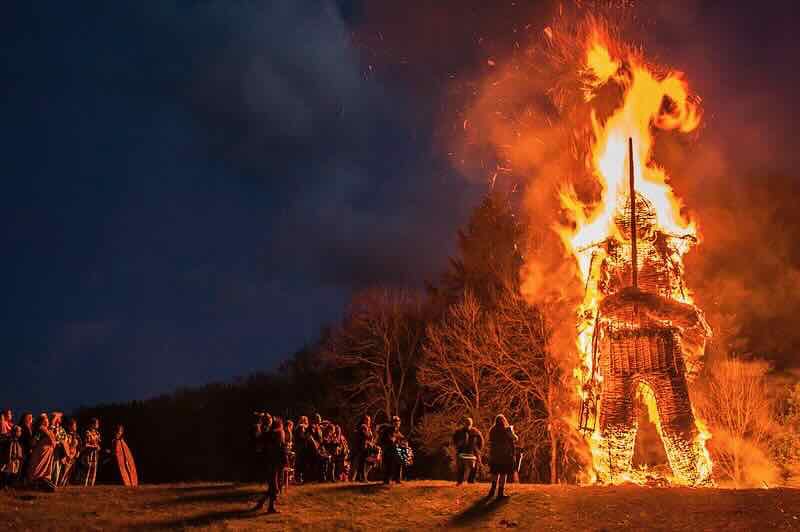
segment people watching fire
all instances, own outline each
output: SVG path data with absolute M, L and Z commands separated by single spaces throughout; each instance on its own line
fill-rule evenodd
M 371 417 L 364 415 L 356 424 L 352 445 L 341 426 L 316 414 L 310 418 L 301 415 L 295 423 L 271 416 L 273 428 L 276 421 L 280 421 L 283 438 L 284 467 L 277 481 L 278 493 L 291 482 L 302 484 L 313 482 L 336 482 L 347 480 L 366 483 L 371 467 L 383 464 L 383 476 L 386 483 L 401 482 L 404 469 L 413 463 L 413 450 L 400 430 L 400 417 L 394 416 L 390 423 L 374 429 Z M 253 432 L 259 435 L 253 442 L 253 450 L 259 464 L 257 470 L 272 475 L 275 459 L 269 457 L 267 448 L 273 436 L 270 431 L 255 428 Z M 267 414 L 258 413 L 256 426 L 264 427 Z M 261 506 L 271 499 L 266 495 Z
M 503 498 L 507 497 L 504 491 L 508 475 L 513 475 L 515 470 L 515 445 L 518 438 L 509 422 L 503 414 L 498 414 L 489 434 L 489 464 L 492 481 L 490 490 L 487 498 L 494 497 L 496 489 L 498 498 Z
M 405 459 L 403 455 L 404 444 L 407 440 L 400 430 L 401 422 L 399 416 L 393 416 L 391 420 L 391 424 L 385 426 L 381 429 L 379 437 L 379 443 L 382 449 L 383 463 L 384 470 L 383 483 L 388 485 L 392 481 L 398 484 L 402 483 L 402 476 Z
M 135 466 L 129 449 L 124 445 L 127 452 L 112 454 L 111 450 L 102 450 L 99 421 L 93 418 L 82 439 L 78 427 L 78 422 L 74 417 L 65 423 L 63 413 L 56 411 L 49 414 L 41 413 L 34 422 L 33 414 L 25 413 L 20 416 L 18 423 L 14 424 L 12 410 L 6 409 L 0 413 L 0 488 L 11 487 L 27 487 L 51 491 L 71 484 L 94 485 L 101 454 L 107 457 L 116 458 L 120 469 L 124 464 L 128 471 L 133 470 L 135 479 Z M 113 450 L 117 451 L 124 443 L 119 432 L 114 440 Z M 119 458 L 120 454 L 126 459 L 121 466 Z M 122 482 L 127 485 L 136 485 L 126 482 Z
M 462 421 L 464 425 L 454 433 L 452 439 L 456 454 L 457 474 L 457 485 L 461 485 L 465 480 L 471 484 L 475 482 L 478 467 L 481 462 L 481 458 L 480 453 L 482 449 L 484 441 L 483 435 L 478 429 L 474 427 L 472 418 L 468 417 L 464 417 Z
M 352 480 L 359 482 L 366 482 L 368 476 L 369 460 L 370 456 L 378 455 L 378 448 L 376 444 L 372 429 L 372 422 L 370 416 L 364 415 L 358 423 L 353 442 L 352 453 Z

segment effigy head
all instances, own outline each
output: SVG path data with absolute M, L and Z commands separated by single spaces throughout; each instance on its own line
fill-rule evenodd
M 643 240 L 652 238 L 655 230 L 656 218 L 656 212 L 653 204 L 642 195 L 637 193 L 635 197 L 637 239 Z M 631 230 L 632 222 L 630 197 L 628 194 L 619 206 L 614 218 L 615 223 L 621 235 L 624 240 L 629 240 L 631 236 Z

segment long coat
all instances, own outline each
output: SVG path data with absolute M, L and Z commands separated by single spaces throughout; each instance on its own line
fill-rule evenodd
M 40 431 L 40 438 L 33 450 L 29 463 L 27 473 L 27 481 L 30 483 L 50 478 L 52 471 L 54 456 L 54 451 L 56 442 L 55 437 L 52 432 L 43 428 Z
M 495 474 L 509 474 L 513 473 L 515 464 L 514 463 L 515 444 L 518 438 L 514 432 L 512 427 L 503 427 L 499 425 L 494 425 L 489 434 L 490 451 L 489 456 L 489 463 L 491 472 Z
M 115 438 L 112 443 L 112 448 L 121 481 L 125 486 L 134 487 L 138 486 L 138 474 L 133 456 L 127 444 L 123 438 Z

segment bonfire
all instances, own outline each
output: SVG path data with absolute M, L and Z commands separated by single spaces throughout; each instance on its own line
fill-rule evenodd
M 620 106 L 602 117 L 593 109 L 590 167 L 602 190 L 600 202 L 584 205 L 569 188 L 561 192 L 561 205 L 568 210 L 574 223 L 559 229 L 562 240 L 577 263 L 586 294 L 579 309 L 580 322 L 576 339 L 581 361 L 574 371 L 581 405 L 579 425 L 590 441 L 594 479 L 602 483 L 652 482 L 652 472 L 633 468 L 632 461 L 637 428 L 637 396 L 643 399 L 656 424 L 673 474 L 661 481 L 683 485 L 704 485 L 710 483 L 711 461 L 705 444 L 710 435 L 692 408 L 689 389 L 711 331 L 684 282 L 683 256 L 697 240 L 698 228 L 683 215 L 682 204 L 670 186 L 667 172 L 653 161 L 654 129 L 673 130 L 687 134 L 699 126 L 701 114 L 681 73 L 672 71 L 655 72 L 638 52 L 628 50 L 614 58 L 602 32 L 592 32 L 587 43 L 583 71 L 585 101 L 591 106 L 597 92 L 612 83 L 622 91 Z

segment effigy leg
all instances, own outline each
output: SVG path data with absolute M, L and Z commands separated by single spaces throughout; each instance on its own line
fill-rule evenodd
M 608 376 L 604 379 L 600 410 L 600 426 L 602 438 L 597 453 L 593 453 L 594 457 L 594 466 L 600 480 L 605 483 L 627 480 L 626 476 L 630 471 L 632 462 L 637 425 L 633 388 L 633 380 L 631 376 L 613 374 Z
M 699 439 L 689 397 L 687 383 L 683 373 L 671 371 L 649 373 L 644 379 L 654 392 L 659 416 L 659 427 L 664 447 L 675 479 L 679 484 L 695 485 L 707 482 L 707 468 L 700 467 L 704 459 L 703 444 Z

